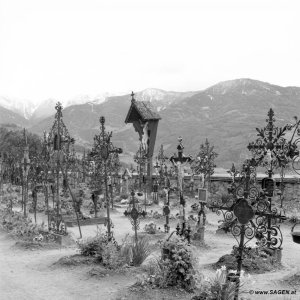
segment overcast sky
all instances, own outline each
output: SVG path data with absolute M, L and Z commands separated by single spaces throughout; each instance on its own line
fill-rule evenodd
M 37 102 L 52 97 L 60 99 L 68 99 L 81 94 L 95 95 L 102 92 L 119 93 L 126 93 L 132 90 L 137 91 L 150 87 L 177 91 L 200 90 L 220 81 L 245 77 L 261 80 L 284 86 L 291 85 L 300 86 L 300 17 L 300 0 L 278 0 L 209 0 L 205 1 L 173 0 L 106 0 L 0 0 L 0 95 L 29 99 Z

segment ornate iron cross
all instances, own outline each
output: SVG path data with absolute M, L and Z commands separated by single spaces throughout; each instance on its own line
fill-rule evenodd
M 112 153 L 116 153 L 120 154 L 123 150 L 120 148 L 115 148 L 111 141 L 112 132 L 105 132 L 105 117 L 101 116 L 99 120 L 100 122 L 100 134 L 94 136 L 94 145 L 90 156 L 94 158 L 99 167 L 103 167 L 104 175 L 105 193 L 108 223 L 107 228 L 108 230 L 107 235 L 109 240 L 112 239 L 111 225 L 110 214 L 110 204 L 108 186 L 108 170 L 107 172 L 108 165 L 108 161 Z
M 67 155 L 69 150 L 69 145 L 74 143 L 75 142 L 74 138 L 71 138 L 68 130 L 62 119 L 63 115 L 62 114 L 62 110 L 63 108 L 61 103 L 57 102 L 55 109 L 56 109 L 55 120 L 51 129 L 48 136 L 48 145 L 52 147 L 52 151 L 63 151 L 64 154 Z
M 230 196 L 224 201 L 215 202 L 211 207 L 218 209 L 217 214 L 223 214 L 225 221 L 229 223 L 230 230 L 232 234 L 238 242 L 238 247 L 234 246 L 235 253 L 237 258 L 238 266 L 237 279 L 236 277 L 237 291 L 235 297 L 237 299 L 239 283 L 244 251 L 247 250 L 246 244 L 255 237 L 259 241 L 256 243 L 263 246 L 267 245 L 269 248 L 274 249 L 280 248 L 282 243 L 282 234 L 279 226 L 271 224 L 271 220 L 285 219 L 285 217 L 278 214 L 275 208 L 271 212 L 269 204 L 265 196 L 261 192 L 260 195 L 255 185 L 255 159 L 250 160 L 246 160 L 240 173 L 240 184 L 233 189 Z
M 25 143 L 23 151 L 23 157 L 21 163 L 23 174 L 23 178 L 22 187 L 24 196 L 23 203 L 24 212 L 24 216 L 25 218 L 27 214 L 27 210 L 26 206 L 28 197 L 28 176 L 31 164 L 31 162 L 29 156 L 29 147 L 27 141 L 27 137 L 25 129 L 24 130 L 24 139 Z
M 161 182 L 163 181 L 165 173 L 164 170 L 165 166 L 166 168 L 165 161 L 169 159 L 166 155 L 165 157 L 163 145 L 161 145 L 157 158 L 158 161 L 160 166 L 160 174 Z
M 297 148 L 291 140 L 288 143 L 284 136 L 287 131 L 291 130 L 294 126 L 297 129 L 299 125 L 299 122 L 293 125 L 288 124 L 281 128 L 275 126 L 274 112 L 272 108 L 268 112 L 267 126 L 261 129 L 256 128 L 259 138 L 254 142 L 249 143 L 248 150 L 252 152 L 253 157 L 256 161 L 258 165 L 263 166 L 268 168 L 268 174 L 271 179 L 273 173 L 273 169 L 279 167 L 286 167 L 290 158 L 291 160 L 295 155 L 299 155 Z M 294 137 L 295 130 L 293 135 Z
M 137 244 L 138 238 L 137 233 L 138 229 L 139 231 L 140 217 L 144 217 L 148 214 L 144 211 L 143 211 L 139 205 L 136 205 L 135 200 L 135 194 L 134 190 L 132 190 L 131 195 L 131 202 L 128 208 L 124 213 L 125 216 L 129 218 L 132 225 L 132 229 L 134 230 L 135 234 L 135 240 Z
M 70 150 L 70 145 L 74 144 L 75 140 L 71 137 L 62 117 L 62 110 L 63 108 L 60 102 L 57 102 L 55 108 L 56 110 L 55 119 L 47 138 L 47 144 L 49 148 L 49 151 L 52 164 L 56 167 L 56 188 L 57 220 L 59 220 L 61 211 L 60 213 L 61 208 L 59 190 L 59 176 L 60 168 L 63 169 L 68 168 L 68 164 L 66 162 L 68 161 Z

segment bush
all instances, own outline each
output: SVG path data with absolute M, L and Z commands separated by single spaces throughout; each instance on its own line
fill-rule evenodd
M 119 203 L 121 201 L 121 197 L 119 196 L 115 196 L 114 198 L 114 202 L 117 203 Z
M 289 218 L 289 222 L 294 223 L 298 223 L 299 221 L 299 217 L 294 215 Z
M 147 217 L 150 218 L 159 219 L 163 217 L 164 216 L 157 211 L 155 211 L 151 210 L 148 214 L 147 212 Z
M 163 191 L 159 191 L 158 194 L 159 198 L 165 198 L 166 197 L 166 193 Z
M 38 202 L 37 201 L 36 210 L 37 212 L 41 212 L 45 211 L 46 207 L 45 204 Z M 30 203 L 29 206 L 29 212 L 32 213 L 34 212 L 34 208 L 33 203 Z
M 178 287 L 182 288 L 190 292 L 194 290 L 196 286 L 196 278 L 194 269 L 192 263 L 192 254 L 188 245 L 183 241 L 177 238 L 176 240 L 164 242 L 162 246 L 162 256 L 160 260 L 153 261 L 152 266 L 148 272 L 149 277 L 145 281 L 146 283 L 155 285 L 161 288 L 166 288 L 171 286 Z
M 236 288 L 236 284 L 237 283 L 228 281 L 226 267 L 222 267 L 222 268 L 217 270 L 216 273 L 215 277 L 207 280 L 207 281 L 203 283 L 200 289 L 201 291 L 199 295 L 192 298 L 192 300 L 233 300 L 235 295 Z
M 20 238 L 26 239 L 30 239 L 30 240 L 34 237 L 46 231 L 45 229 L 44 222 L 40 225 L 32 223 L 32 220 L 27 217 L 24 217 L 23 214 L 14 212 L 8 212 L 3 215 L 2 226 L 5 230 L 9 232 L 13 235 Z
M 120 196 L 121 200 L 126 199 L 130 198 L 129 197 L 129 195 L 127 194 L 121 194 Z
M 135 238 L 136 237 L 132 237 L 129 241 L 128 239 L 128 235 L 127 235 L 124 240 L 123 245 L 121 249 L 121 254 L 124 258 L 127 264 L 128 264 L 135 266 L 140 266 L 150 253 L 150 245 L 149 241 L 147 237 L 140 237 L 136 243 Z
M 102 264 L 106 267 L 110 269 L 116 269 L 121 267 L 126 264 L 126 260 L 121 254 L 119 247 L 116 247 L 116 244 L 112 242 L 108 242 L 105 246 L 104 244 L 102 255 Z
M 280 260 L 281 262 L 280 252 L 268 248 L 260 247 L 254 248 L 246 248 L 244 252 L 243 263 L 243 268 L 246 272 L 259 274 L 263 273 L 268 272 L 275 269 L 281 268 Z M 237 257 L 238 247 L 234 247 L 234 248 L 231 254 L 227 254 L 220 257 L 218 261 L 213 265 L 215 268 L 219 268 L 222 266 L 226 266 L 227 269 L 237 269 Z
M 216 270 L 215 278 L 206 279 L 202 284 L 200 288 L 200 294 L 192 298 L 192 300 L 233 300 L 235 296 L 236 290 L 237 275 L 237 271 L 229 269 L 227 270 L 225 266 L 220 267 L 222 268 Z M 243 293 L 241 287 L 252 277 L 249 275 L 245 276 L 243 269 L 240 275 L 239 294 Z M 245 298 L 240 298 L 243 299 Z
M 78 243 L 79 250 L 81 255 L 86 256 L 90 256 L 95 257 L 97 261 L 101 263 L 106 267 L 111 269 L 115 269 L 120 267 L 126 263 L 125 259 L 121 254 L 120 248 L 114 240 L 108 241 L 107 236 L 99 232 L 96 237 L 87 239 L 87 240 Z
M 144 231 L 150 234 L 155 234 L 157 232 L 156 225 L 156 224 L 152 222 L 153 223 L 145 224 Z
M 87 240 L 80 242 L 78 242 L 78 244 L 79 250 L 81 255 L 86 256 L 92 256 L 96 257 L 97 254 L 101 252 L 101 240 L 97 235 L 96 237 L 87 239 Z

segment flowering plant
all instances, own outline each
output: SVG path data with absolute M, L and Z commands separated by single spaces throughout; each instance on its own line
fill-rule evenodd
M 240 283 L 239 286 L 240 287 L 244 284 L 244 280 L 249 278 L 250 275 L 246 276 L 244 271 L 242 270 L 240 274 L 240 279 L 237 278 L 237 270 L 227 270 L 226 266 L 222 266 L 221 268 L 216 270 L 215 277 L 206 279 L 202 285 L 200 295 L 193 298 L 193 300 L 233 300 L 235 296 L 237 285 L 238 279 Z

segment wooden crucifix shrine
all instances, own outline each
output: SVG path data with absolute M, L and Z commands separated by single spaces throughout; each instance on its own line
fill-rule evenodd
M 131 105 L 127 114 L 125 121 L 125 123 L 132 123 L 134 128 L 139 134 L 139 139 L 142 145 L 147 157 L 147 167 L 148 187 L 148 191 L 151 192 L 153 183 L 152 182 L 153 165 L 152 160 L 154 149 L 157 131 L 158 123 L 161 118 L 157 112 L 151 107 L 150 102 L 141 101 L 137 101 L 134 97 L 134 93 L 132 91 L 131 98 Z

